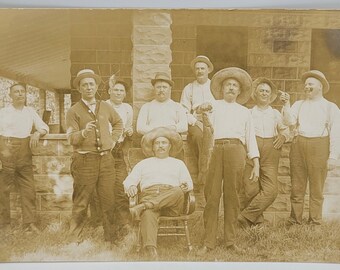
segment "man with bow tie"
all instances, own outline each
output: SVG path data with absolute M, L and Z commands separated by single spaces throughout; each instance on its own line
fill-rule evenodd
M 84 223 L 84 219 L 89 202 L 96 188 L 102 210 L 104 233 L 105 241 L 112 241 L 113 230 L 111 228 L 113 222 L 114 200 L 114 181 L 115 177 L 114 160 L 111 152 L 122 133 L 123 127 L 122 121 L 118 114 L 108 103 L 100 101 L 96 101 L 95 96 L 102 78 L 89 69 L 85 69 L 78 72 L 77 77 L 73 80 L 73 85 L 81 94 L 81 100 L 71 107 L 66 116 L 67 134 L 69 142 L 73 147 L 74 153 L 72 157 L 71 172 L 74 179 L 73 201 L 72 216 L 70 224 L 70 235 L 80 242 L 80 236 Z M 110 129 L 110 123 L 112 127 L 112 132 Z

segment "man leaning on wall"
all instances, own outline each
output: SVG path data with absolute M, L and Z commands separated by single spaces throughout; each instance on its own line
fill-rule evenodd
M 25 232 L 33 232 L 37 233 L 40 231 L 36 224 L 36 195 L 33 175 L 32 154 L 31 149 L 37 146 L 40 138 L 49 132 L 49 128 L 42 120 L 32 107 L 25 107 L 26 99 L 26 85 L 21 83 L 16 83 L 10 87 L 9 95 L 12 100 L 11 105 L 0 110 L 0 159 L 2 163 L 2 169 L 0 173 L 0 226 L 6 230 L 10 229 L 10 191 L 14 183 L 18 187 L 21 199 L 22 210 L 23 228 Z M 33 127 L 36 131 L 32 134 L 30 134 Z

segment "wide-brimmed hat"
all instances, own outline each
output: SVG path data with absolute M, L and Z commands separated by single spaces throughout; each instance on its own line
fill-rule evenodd
M 213 71 L 214 67 L 210 60 L 207 56 L 200 55 L 198 56 L 194 59 L 191 62 L 191 66 L 192 70 L 195 70 L 195 64 L 198 62 L 202 62 L 207 64 L 208 68 L 208 73 L 211 73 Z
M 155 74 L 155 78 L 151 80 L 151 83 L 154 87 L 154 84 L 158 81 L 164 81 L 168 83 L 169 83 L 170 86 L 173 87 L 174 83 L 171 79 L 171 78 L 167 73 L 163 72 L 159 72 Z
M 231 78 L 237 80 L 240 84 L 240 89 L 241 93 L 238 96 L 236 101 L 240 104 L 242 104 L 246 103 L 249 99 L 251 92 L 252 80 L 249 74 L 244 70 L 240 68 L 234 67 L 228 67 L 230 68 L 225 68 L 219 71 L 212 77 L 211 84 L 211 89 L 215 99 L 223 99 L 223 96 L 221 90 L 223 81 L 224 81 Z
M 94 78 L 98 86 L 101 82 L 101 77 L 99 75 L 95 74 L 93 70 L 89 69 L 83 69 L 78 72 L 76 77 L 73 81 L 73 85 L 76 89 L 77 88 L 79 87 L 79 83 L 82 79 L 87 78 Z
M 147 133 L 142 137 L 141 143 L 141 147 L 143 152 L 145 156 L 149 157 L 154 156 L 153 147 L 153 143 L 156 138 L 161 137 L 165 137 L 170 140 L 171 146 L 171 147 L 169 155 L 173 157 L 177 156 L 179 154 L 183 147 L 183 142 L 181 136 L 175 131 L 171 129 L 164 127 L 160 127 L 154 129 Z
M 264 77 L 260 77 L 253 81 L 252 86 L 251 98 L 255 101 L 256 101 L 255 92 L 257 88 L 260 84 L 264 83 L 268 84 L 271 88 L 271 94 L 270 103 L 272 103 L 276 98 L 278 94 L 278 90 L 275 84 L 270 80 Z
M 323 92 L 324 94 L 328 92 L 329 90 L 329 83 L 326 78 L 324 74 L 320 71 L 316 70 L 310 70 L 310 71 L 303 73 L 301 77 L 301 79 L 304 83 L 307 78 L 312 77 L 317 79 L 322 83 L 323 87 Z

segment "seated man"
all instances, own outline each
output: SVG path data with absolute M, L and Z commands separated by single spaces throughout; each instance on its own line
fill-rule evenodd
M 138 184 L 141 191 L 139 204 L 130 209 L 133 218 L 141 218 L 141 233 L 143 245 L 150 259 L 157 259 L 158 256 L 156 247 L 157 243 L 157 238 L 158 224 L 157 220 L 160 214 L 170 216 L 179 216 L 183 209 L 184 199 L 184 193 L 193 189 L 193 185 L 191 177 L 187 168 L 183 161 L 169 156 L 176 156 L 182 149 L 183 144 L 180 135 L 175 131 L 164 127 L 160 127 L 153 130 L 145 135 L 142 139 L 141 144 L 143 152 L 148 158 L 141 161 L 136 165 L 123 183 L 126 192 L 129 197 L 134 197 L 138 191 Z

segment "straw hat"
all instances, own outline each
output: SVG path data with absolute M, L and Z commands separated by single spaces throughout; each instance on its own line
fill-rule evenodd
M 238 96 L 236 100 L 239 104 L 243 104 L 247 102 L 249 99 L 251 92 L 252 80 L 250 76 L 245 70 L 235 67 L 228 67 L 230 68 L 225 68 L 217 72 L 212 78 L 211 83 L 211 87 L 212 93 L 216 99 L 223 99 L 223 96 L 221 92 L 222 87 L 222 83 L 227 79 L 233 79 L 237 80 L 240 84 L 240 89 L 241 93 Z
M 211 73 L 213 71 L 214 67 L 210 60 L 207 56 L 200 55 L 196 57 L 196 58 L 191 61 L 191 66 L 192 70 L 195 70 L 195 64 L 199 62 L 202 62 L 207 64 L 208 68 L 208 73 Z
M 145 156 L 149 157 L 154 156 L 153 147 L 153 143 L 156 138 L 161 137 L 166 137 L 170 142 L 171 143 L 170 156 L 174 157 L 177 156 L 182 149 L 183 145 L 183 142 L 181 136 L 175 131 L 171 129 L 164 127 L 160 127 L 154 129 L 147 133 L 142 137 L 141 143 L 141 147 L 143 152 Z
M 322 83 L 323 87 L 323 94 L 327 93 L 329 90 L 329 83 L 326 78 L 324 74 L 320 71 L 316 70 L 311 70 L 307 72 L 303 73 L 301 79 L 304 83 L 307 78 L 312 77 L 317 79 Z
M 253 81 L 252 86 L 251 98 L 255 101 L 256 101 L 255 92 L 257 88 L 260 84 L 264 83 L 268 84 L 271 88 L 271 94 L 270 103 L 271 103 L 276 99 L 278 94 L 278 90 L 275 84 L 270 80 L 264 77 L 260 77 Z
M 73 84 L 74 88 L 79 88 L 79 83 L 82 79 L 87 78 L 94 78 L 98 86 L 101 82 L 101 77 L 99 75 L 95 74 L 93 70 L 89 69 L 83 69 L 78 72 L 76 78 L 73 80 Z

